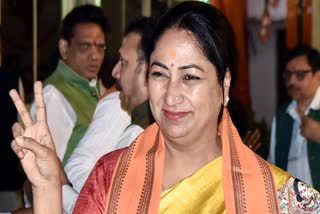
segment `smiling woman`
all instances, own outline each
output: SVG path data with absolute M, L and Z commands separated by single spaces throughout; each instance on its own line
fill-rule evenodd
M 230 118 L 227 107 L 229 98 L 229 90 L 234 64 L 234 43 L 232 30 L 226 18 L 216 8 L 204 3 L 187 1 L 176 6 L 163 16 L 157 25 L 149 51 L 150 68 L 148 81 L 150 104 L 156 122 L 147 128 L 129 147 L 109 153 L 99 160 L 82 189 L 73 213 L 270 213 L 297 213 L 306 210 L 316 213 L 320 210 L 319 201 L 320 197 L 319 193 L 280 169 L 266 162 L 244 145 Z M 42 184 L 51 190 L 56 183 L 52 183 L 56 178 Z M 15 146 L 17 154 L 22 157 L 20 148 Z M 23 146 L 21 139 L 17 139 L 18 146 Z
M 149 85 L 150 103 L 153 114 L 166 139 L 166 143 L 172 145 L 167 141 L 186 147 L 192 147 L 196 148 L 205 147 L 212 153 L 217 153 L 211 159 L 215 158 L 221 154 L 221 146 L 206 139 L 213 139 L 216 134 L 218 123 L 218 117 L 223 100 L 223 91 L 220 83 L 218 83 L 216 68 L 203 54 L 193 34 L 183 29 L 172 28 L 168 30 L 158 41 L 150 59 L 151 65 L 150 70 Z M 177 55 L 172 57 L 173 50 Z

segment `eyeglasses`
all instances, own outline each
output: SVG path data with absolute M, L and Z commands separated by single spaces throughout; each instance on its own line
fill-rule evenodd
M 290 79 L 292 75 L 295 75 L 296 76 L 297 80 L 302 81 L 305 77 L 307 73 L 312 72 L 312 70 L 299 70 L 291 71 L 287 69 L 283 72 L 283 77 L 285 81 L 286 79 L 286 81 Z
M 106 49 L 106 45 L 104 44 L 91 43 L 87 42 L 82 42 L 78 44 L 78 47 L 81 52 L 88 52 L 86 51 L 91 50 L 91 49 L 94 45 L 97 49 L 99 53 L 104 53 Z

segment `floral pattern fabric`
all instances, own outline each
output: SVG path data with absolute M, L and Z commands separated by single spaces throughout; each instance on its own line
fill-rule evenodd
M 319 192 L 314 189 L 298 179 L 291 176 L 287 181 L 278 191 L 278 196 L 280 203 L 280 209 L 282 214 L 315 214 L 320 213 L 320 196 Z

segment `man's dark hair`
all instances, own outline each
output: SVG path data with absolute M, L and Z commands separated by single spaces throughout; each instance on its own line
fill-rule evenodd
M 288 53 L 285 61 L 287 65 L 291 60 L 292 60 L 297 57 L 302 56 L 306 56 L 308 63 L 312 69 L 312 71 L 313 73 L 319 70 L 320 70 L 320 52 L 315 49 L 309 46 L 304 44 L 305 45 L 300 45 L 290 50 L 289 51 Z
M 99 7 L 93 5 L 87 4 L 86 5 L 82 5 L 74 8 L 70 13 L 68 13 L 62 22 L 62 28 L 61 37 L 67 41 L 69 44 L 74 34 L 74 30 L 77 24 L 88 23 L 93 23 L 98 25 L 104 33 L 106 37 L 106 35 L 109 30 L 109 27 L 107 19 L 104 14 L 103 10 Z
M 141 61 L 148 61 L 147 56 L 147 51 L 149 48 L 150 43 L 151 39 L 151 36 L 155 27 L 156 23 L 155 19 L 152 17 L 147 17 L 143 16 L 137 18 L 131 22 L 129 24 L 125 30 L 124 35 L 125 36 L 126 36 L 130 33 L 136 33 L 140 35 L 141 35 L 141 40 L 138 49 L 138 60 Z

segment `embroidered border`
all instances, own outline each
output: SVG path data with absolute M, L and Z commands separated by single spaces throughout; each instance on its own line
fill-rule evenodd
M 116 213 L 117 211 L 120 195 L 125 176 L 127 172 L 129 163 L 131 161 L 132 155 L 136 144 L 136 140 L 129 148 L 126 152 L 124 152 L 119 161 L 119 166 L 115 174 L 115 178 L 113 186 L 111 183 L 111 188 L 110 196 L 108 204 L 108 209 L 106 213 Z
M 235 207 L 235 211 L 240 214 L 242 213 L 246 213 L 246 198 L 244 188 L 244 182 L 242 174 L 240 173 L 241 169 L 240 161 L 238 152 L 235 143 L 234 137 L 231 130 L 232 130 L 231 123 L 229 115 L 227 119 L 228 133 L 230 145 L 230 150 L 231 156 L 230 154 L 231 160 L 231 165 L 237 168 L 238 169 L 237 171 L 233 170 L 232 171 L 231 176 L 232 174 L 232 182 L 234 186 L 235 184 L 234 190 L 237 191 L 234 195 Z
M 279 212 L 279 210 L 277 200 L 277 194 L 274 187 L 275 185 L 273 178 L 272 173 L 266 162 L 259 156 L 257 155 L 255 155 L 256 158 L 263 176 L 263 181 L 266 194 L 267 198 L 267 204 L 269 211 L 269 213 L 273 213 L 278 214 Z
M 139 201 L 138 210 L 137 208 L 137 213 L 148 213 L 148 210 L 151 198 L 153 183 L 154 179 L 155 165 L 155 156 L 157 149 L 159 145 L 159 129 L 154 144 L 147 153 L 146 156 L 146 167 L 145 178 L 141 195 Z

